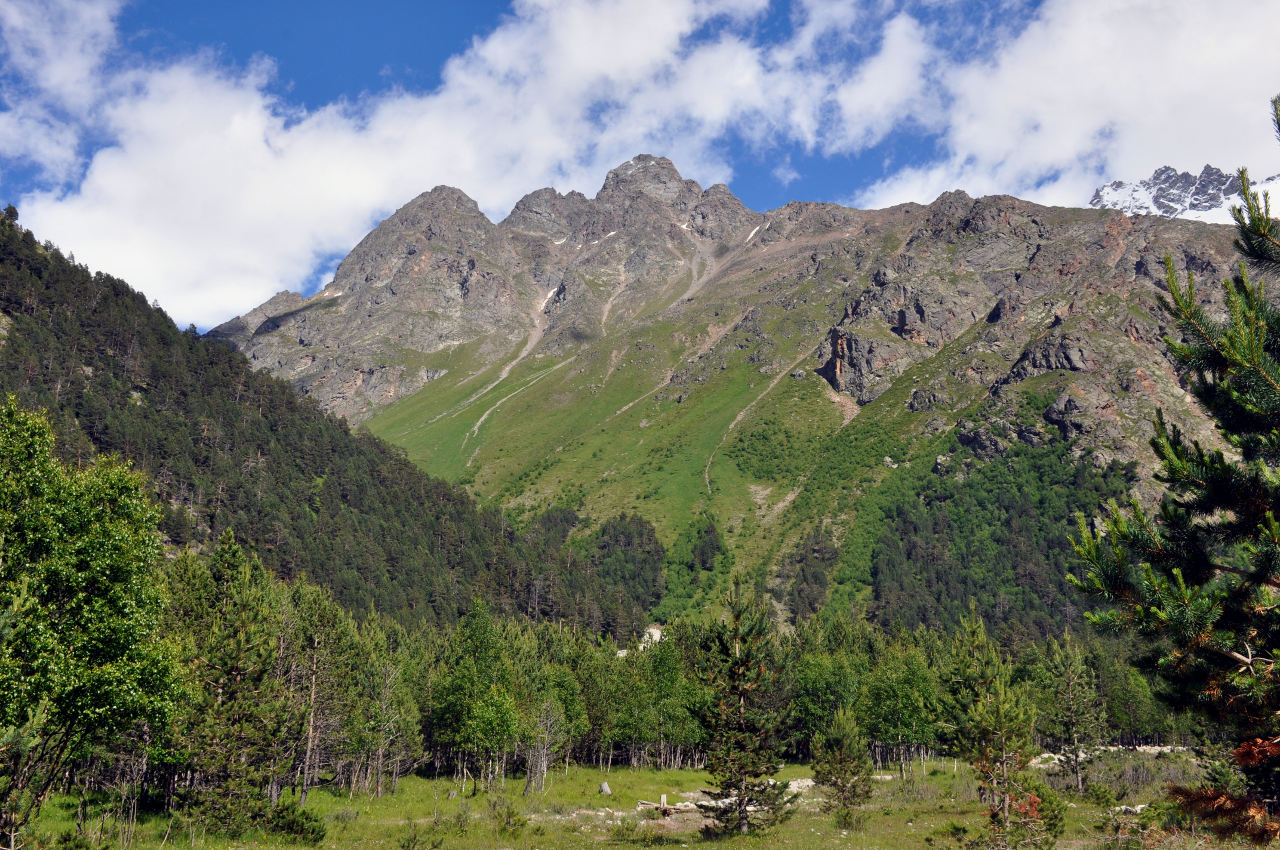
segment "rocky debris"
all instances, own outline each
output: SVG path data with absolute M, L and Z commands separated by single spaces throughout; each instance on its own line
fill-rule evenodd
M 936 390 L 919 388 L 914 390 L 907 404 L 908 409 L 913 412 L 921 412 L 948 407 L 952 402 L 950 396 Z
M 990 460 L 1006 454 L 1008 450 L 1006 443 L 1001 439 L 995 436 L 987 426 L 965 421 L 958 424 L 956 431 L 957 438 L 961 445 L 969 449 L 978 458 L 984 460 Z
M 1044 412 L 1043 417 L 1045 421 L 1058 428 L 1064 438 L 1069 438 L 1088 433 L 1093 430 L 1094 424 L 1086 414 L 1085 407 L 1068 391 L 1063 391 Z
M 1095 372 L 1102 368 L 1102 357 L 1094 350 L 1090 335 L 1062 331 L 1060 318 L 1055 317 L 1053 329 L 1027 347 L 1008 375 L 1007 381 L 1022 381 L 1029 377 L 1054 371 Z
M 1046 442 L 1046 435 L 1038 428 L 1031 425 L 1020 425 L 1015 432 L 1018 439 L 1022 442 L 1032 447 L 1038 447 Z

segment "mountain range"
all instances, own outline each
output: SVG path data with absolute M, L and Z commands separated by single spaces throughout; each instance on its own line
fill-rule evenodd
M 1190 219 L 1204 222 L 1229 224 L 1233 222 L 1231 208 L 1240 203 L 1241 182 L 1235 173 L 1226 173 L 1210 165 L 1206 165 L 1198 175 L 1165 166 L 1156 170 L 1151 177 L 1135 183 L 1115 181 L 1098 188 L 1090 200 L 1090 207 L 1120 210 L 1130 215 L 1152 215 Z M 1255 191 L 1268 192 L 1280 186 L 1280 174 L 1258 181 L 1251 179 Z
M 288 292 L 211 332 L 330 410 L 403 447 L 414 462 L 519 515 L 566 503 L 596 519 L 636 511 L 670 544 L 698 517 L 712 517 L 736 561 L 784 587 L 821 535 L 840 552 L 828 571 L 835 597 L 876 605 L 884 525 L 925 489 L 974 486 L 983 465 L 1024 466 L 1048 454 L 1098 470 L 1125 464 L 1150 467 L 1146 438 L 1156 409 L 1211 446 L 1217 437 L 1172 370 L 1161 339 L 1172 330 L 1160 304 L 1167 256 L 1178 273 L 1221 280 L 1236 264 L 1229 228 L 1189 220 L 1040 206 L 1003 195 L 977 199 L 953 191 L 928 204 L 869 211 L 801 201 L 762 214 L 748 209 L 722 184 L 703 189 L 664 159 L 641 155 L 611 171 L 595 198 L 543 189 L 525 196 L 502 222 L 493 223 L 458 189 L 440 186 L 410 201 L 357 244 L 325 289 L 308 298 Z M 952 541 L 943 560 L 960 570 L 977 569 Z M 1037 604 L 1064 606 L 1061 590 L 1049 588 Z

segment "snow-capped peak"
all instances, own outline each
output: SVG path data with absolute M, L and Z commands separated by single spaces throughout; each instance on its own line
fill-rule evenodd
M 1168 218 L 1179 217 L 1214 223 L 1232 223 L 1230 208 L 1240 204 L 1240 181 L 1235 173 L 1229 174 L 1207 164 L 1198 176 L 1187 172 L 1178 172 L 1168 165 L 1157 169 L 1150 178 L 1136 183 L 1116 181 L 1098 188 L 1090 201 L 1090 207 L 1116 209 L 1131 215 L 1156 215 Z M 1280 174 L 1261 181 L 1253 181 L 1253 188 L 1259 192 L 1280 189 Z

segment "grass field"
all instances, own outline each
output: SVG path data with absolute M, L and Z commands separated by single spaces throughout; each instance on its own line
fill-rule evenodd
M 680 812 L 666 819 L 636 807 L 639 800 L 655 802 L 665 793 L 671 805 L 689 798 L 710 783 L 702 772 L 615 769 L 609 772 L 579 766 L 551 773 L 545 793 L 522 797 L 523 781 L 515 778 L 490 793 L 459 797 L 453 781 L 412 776 L 402 780 L 396 793 L 380 799 L 314 791 L 307 806 L 324 820 L 328 833 L 321 847 L 414 850 L 430 848 L 509 848 L 513 850 L 551 850 L 580 847 L 731 846 L 904 850 L 929 847 L 960 847 L 983 832 L 984 810 L 977 797 L 975 780 L 966 764 L 942 760 L 929 762 L 913 784 L 904 786 L 893 773 L 878 776 L 872 798 L 862 809 L 866 821 L 856 830 L 841 830 L 819 809 L 820 792 L 806 788 L 794 818 L 770 833 L 716 840 L 700 835 L 700 815 Z M 88 847 L 140 848 L 288 848 L 304 846 L 261 834 L 233 840 L 212 836 L 166 816 L 141 816 L 131 843 L 125 842 L 114 819 L 99 813 L 86 821 Z M 1119 825 L 1137 821 L 1115 814 L 1112 806 L 1093 804 L 1071 797 L 1068 805 L 1066 831 L 1057 844 L 1063 850 L 1109 847 L 1180 848 L 1220 846 L 1190 835 L 1157 836 L 1149 833 L 1142 844 L 1119 844 L 1107 837 Z M 58 836 L 73 830 L 78 800 L 65 796 L 48 804 L 27 847 L 55 847 Z M 1129 806 L 1158 800 L 1162 788 L 1153 783 L 1124 800 Z M 811 775 L 806 767 L 788 766 L 780 778 L 805 781 Z M 611 795 L 600 794 L 600 782 L 609 782 Z

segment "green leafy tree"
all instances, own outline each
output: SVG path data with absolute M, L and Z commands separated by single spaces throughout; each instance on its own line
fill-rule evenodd
M 54 458 L 50 425 L 42 415 L 22 410 L 11 395 L 0 408 L 0 743 L 0 833 L 13 846 L 70 759 L 84 754 L 88 747 L 141 724 L 162 725 L 174 706 L 175 678 L 168 648 L 158 635 L 159 598 L 154 589 L 153 573 L 161 548 L 156 526 L 158 514 L 137 476 L 117 460 L 101 459 L 81 470 L 67 469 Z
M 1280 820 L 1273 812 L 1280 788 L 1280 648 L 1280 383 L 1280 313 L 1267 297 L 1263 283 L 1251 281 L 1247 266 L 1223 285 L 1227 318 L 1220 322 L 1202 305 L 1192 274 L 1182 284 L 1167 258 L 1168 310 L 1175 317 L 1182 340 L 1166 339 L 1171 354 L 1187 373 L 1191 391 L 1215 420 L 1231 452 L 1205 449 L 1158 416 L 1151 444 L 1160 462 L 1157 478 L 1166 486 L 1165 498 L 1154 516 L 1135 503 L 1123 512 L 1113 502 L 1103 530 L 1094 530 L 1082 519 L 1076 549 L 1087 570 L 1081 586 L 1114 604 L 1112 609 L 1092 619 L 1106 630 L 1128 629 L 1163 641 L 1162 669 L 1186 700 L 1212 713 L 1240 742 L 1233 756 L 1248 781 L 1244 793 L 1210 785 L 1173 792 L 1186 809 L 1202 815 L 1220 832 L 1242 834 L 1262 844 L 1280 835 Z M 1272 219 L 1269 200 L 1252 191 L 1246 170 L 1240 170 L 1244 204 L 1234 209 L 1238 250 L 1257 271 L 1280 270 L 1280 224 Z M 1272 100 L 1272 117 L 1280 134 L 1280 100 Z
M 898 761 L 900 779 L 904 786 L 914 781 L 915 758 L 936 739 L 938 713 L 936 677 L 921 651 L 914 646 L 895 644 L 887 648 L 885 654 L 869 674 L 862 698 L 861 711 L 869 735 Z
M 735 580 L 726 598 L 726 616 L 709 630 L 704 672 L 711 696 L 703 718 L 708 740 L 707 768 L 718 791 L 705 810 L 715 818 L 722 830 L 746 834 L 753 828 L 767 828 L 787 818 L 798 795 L 788 792 L 788 783 L 769 778 L 781 768 L 776 738 L 782 715 L 771 687 L 778 677 L 775 635 L 766 609 L 758 595 L 743 588 L 740 580 Z
M 856 806 L 870 798 L 872 764 L 868 754 L 867 743 L 851 710 L 843 706 L 836 711 L 826 731 L 815 735 L 812 745 L 812 768 L 815 782 L 826 789 L 829 795 L 825 808 L 835 814 L 837 825 L 845 829 L 857 824 Z

